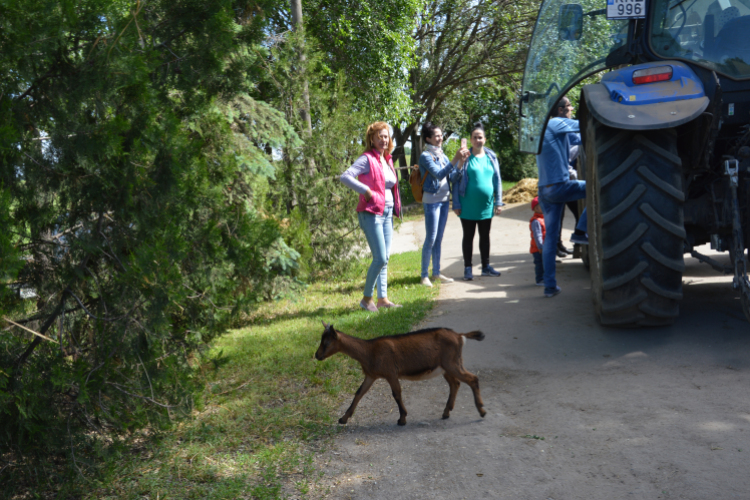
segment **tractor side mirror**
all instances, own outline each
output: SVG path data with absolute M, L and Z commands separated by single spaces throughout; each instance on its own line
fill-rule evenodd
M 558 30 L 560 40 L 572 41 L 576 41 L 581 38 L 583 29 L 583 10 L 580 4 L 561 4 L 558 22 Z

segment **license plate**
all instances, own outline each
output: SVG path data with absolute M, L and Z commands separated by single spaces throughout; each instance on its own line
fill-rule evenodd
M 607 0 L 607 19 L 634 19 L 645 18 L 645 0 Z

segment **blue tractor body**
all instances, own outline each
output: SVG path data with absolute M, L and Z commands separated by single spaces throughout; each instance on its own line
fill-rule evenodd
M 521 151 L 539 154 L 546 125 L 561 97 L 568 95 L 577 101 L 583 151 L 578 161 L 578 177 L 587 181 L 587 195 L 589 246 L 579 249 L 590 270 L 596 317 L 605 325 L 632 327 L 671 324 L 679 314 L 685 254 L 690 254 L 721 272 L 734 275 L 733 286 L 739 293 L 745 314 L 750 320 L 750 283 L 747 272 L 750 243 L 750 0 L 581 0 L 574 5 L 561 0 L 543 0 L 527 60 L 520 110 L 519 143 Z M 697 252 L 706 243 L 714 250 L 729 252 L 729 264 Z M 569 93 L 578 85 L 580 92 Z
M 640 106 L 644 105 L 703 98 L 705 93 L 702 83 L 695 73 L 685 64 L 677 61 L 657 61 L 623 68 L 606 73 L 602 76 L 601 83 L 609 92 L 612 101 L 628 106 Z M 639 71 L 660 69 L 661 68 L 669 68 L 669 79 L 661 81 L 639 84 L 634 83 L 634 74 Z

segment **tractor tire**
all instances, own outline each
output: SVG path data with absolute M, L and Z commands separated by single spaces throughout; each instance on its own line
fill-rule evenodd
M 575 245 L 573 257 L 580 257 L 585 268 L 590 273 L 590 265 L 588 245 Z M 586 152 L 583 146 L 578 159 L 577 176 L 578 180 L 586 180 Z M 581 215 L 586 207 L 586 198 L 578 200 L 578 213 Z
M 625 328 L 670 325 L 678 315 L 682 291 L 683 260 L 685 233 L 683 218 L 684 193 L 682 189 L 681 160 L 677 152 L 677 136 L 673 129 L 638 131 L 616 129 L 605 126 L 588 114 L 583 125 L 586 167 L 589 246 L 588 253 L 595 311 L 601 324 Z

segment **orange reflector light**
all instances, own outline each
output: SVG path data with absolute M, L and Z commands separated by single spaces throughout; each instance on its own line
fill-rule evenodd
M 670 80 L 673 74 L 673 70 L 671 66 L 659 66 L 635 71 L 632 78 L 634 84 L 644 84 Z

